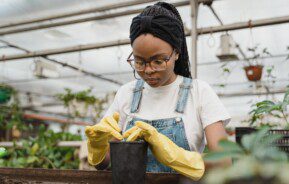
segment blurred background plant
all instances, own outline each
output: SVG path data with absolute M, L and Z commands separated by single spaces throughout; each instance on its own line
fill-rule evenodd
M 225 158 L 233 158 L 233 165 L 224 169 L 224 168 L 213 169 L 206 175 L 205 182 L 209 184 L 214 183 L 214 184 L 233 183 L 288 183 L 289 179 L 288 171 L 289 173 L 288 155 L 280 150 L 276 147 L 272 145 L 283 136 L 281 135 L 268 133 L 269 128 L 263 128 L 258 131 L 249 135 L 244 135 L 241 141 L 241 145 L 227 140 L 223 140 L 219 142 L 219 146 L 220 146 L 222 150 L 217 152 L 211 152 L 205 155 L 204 159 L 211 162 L 214 161 L 219 161 Z
M 45 126 L 41 125 L 39 131 L 38 135 L 34 138 L 30 137 L 24 140 L 20 140 L 19 143 L 14 142 L 14 144 L 12 148 L 7 149 L 7 154 L 2 158 L 0 158 L 0 167 L 6 167 L 29 168 L 41 168 L 64 169 L 78 169 L 79 165 L 78 153 L 78 149 L 71 147 L 60 147 L 56 145 L 61 141 L 77 141 L 81 140 L 81 136 L 72 134 L 67 132 L 60 132 L 56 133 L 51 130 L 46 130 Z
M 19 137 L 21 133 L 19 132 L 24 130 L 28 130 L 29 126 L 23 123 L 23 111 L 21 107 L 20 108 L 20 103 L 17 91 L 12 87 L 8 85 L 4 84 L 0 84 L 0 132 L 3 136 L 0 136 L 0 142 L 2 138 L 6 138 L 7 139 L 9 135 L 6 133 L 12 130 L 12 135 L 13 133 L 15 137 Z
M 66 88 L 64 93 L 57 94 L 56 97 L 63 102 L 64 106 L 67 108 L 68 112 L 72 118 L 86 118 L 90 113 L 90 119 L 91 117 L 94 122 L 97 122 L 102 115 L 103 112 L 108 101 L 108 95 L 103 98 L 98 98 L 90 94 L 91 93 L 91 89 L 81 91 L 77 92 L 72 92 L 72 90 L 67 88 Z
M 289 104 L 289 88 L 288 88 L 285 93 L 282 101 L 272 102 L 274 101 L 269 100 L 265 100 L 257 103 L 252 106 L 254 108 L 250 112 L 251 117 L 249 121 L 249 125 L 251 126 L 260 127 L 260 126 L 281 127 L 288 129 L 289 127 L 289 123 L 287 119 L 287 107 Z M 277 123 L 268 122 L 268 120 L 273 119 L 273 118 L 277 119 Z
M 273 100 L 265 100 L 257 102 L 252 105 L 251 104 L 251 108 L 249 112 L 249 118 L 242 120 L 241 123 L 245 125 L 247 127 L 259 128 L 264 127 L 276 128 L 280 129 L 284 128 L 287 129 L 289 128 L 288 117 L 288 111 L 287 107 L 289 104 L 289 88 L 288 86 L 286 91 L 284 95 L 281 100 L 271 99 Z

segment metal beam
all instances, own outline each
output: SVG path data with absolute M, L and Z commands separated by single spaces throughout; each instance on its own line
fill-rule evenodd
M 109 47 L 125 45 L 130 44 L 130 40 L 128 39 L 124 39 L 122 40 L 110 41 L 108 42 L 98 43 L 83 45 L 68 47 L 60 49 L 52 49 L 48 50 L 31 52 L 25 54 L 9 55 L 11 56 L 2 55 L 2 57 L 0 57 L 0 61 L 6 61 L 11 60 L 28 58 L 45 56 L 52 55 L 67 53 L 81 51 L 96 49 Z
M 192 25 L 191 34 L 191 48 L 192 46 L 191 55 L 191 65 L 192 63 L 191 70 L 191 74 L 193 78 L 197 78 L 197 39 L 198 35 L 197 30 L 197 24 L 198 8 L 198 4 L 197 0 L 190 0 L 191 14 L 191 21 Z
M 0 36 L 18 33 L 23 32 L 31 31 L 36 30 L 49 28 L 54 27 L 67 25 L 80 23 L 92 21 L 100 20 L 118 17 L 123 16 L 131 15 L 133 14 L 137 14 L 143 11 L 143 8 L 138 8 L 140 9 L 127 10 L 114 13 L 107 14 L 103 15 L 95 15 L 90 17 L 74 19 L 75 20 L 65 20 L 60 22 L 48 23 L 39 25 L 35 25 L 19 28 L 15 27 L 17 28 L 1 31 L 0 32 Z M 189 5 L 189 1 L 187 0 L 183 1 L 182 1 L 175 3 L 171 3 L 173 4 L 177 7 Z
M 42 80 L 54 80 L 71 79 L 80 78 L 89 77 L 89 75 L 70 75 L 68 76 L 53 77 L 49 78 L 38 78 L 26 79 L 14 80 L 0 81 L 2 83 L 16 84 L 21 83 L 36 82 Z M 121 72 L 111 72 L 103 73 L 99 73 L 99 75 L 106 76 L 123 75 L 132 74 L 132 71 L 123 71 Z
M 248 57 L 250 58 L 236 60 L 234 61 L 214 61 L 208 62 L 198 63 L 199 66 L 213 65 L 218 64 L 223 64 L 233 62 L 249 62 L 247 61 L 254 58 L 252 57 Z M 275 55 L 263 56 L 258 59 L 262 59 L 275 58 L 277 58 L 287 57 L 289 55 L 287 54 L 277 54 Z M 269 60 L 263 60 L 265 61 L 261 61 L 264 62 L 271 61 Z
M 113 18 L 117 17 L 130 15 L 139 13 L 143 11 L 143 8 L 139 8 L 141 9 L 127 10 L 123 11 L 109 14 L 105 15 L 98 15 L 84 18 L 80 18 L 72 20 L 66 20 L 58 22 L 52 23 L 47 23 L 45 24 L 28 26 L 23 28 L 17 28 L 17 26 L 14 30 L 13 28 L 8 30 L 0 31 L 0 36 L 11 34 L 36 30 L 49 28 L 54 27 L 67 25 L 92 21 L 106 19 Z M 189 5 L 191 1 L 187 0 L 183 0 L 185 1 L 180 1 L 172 4 L 177 7 Z M 198 0 L 198 3 L 205 3 L 212 0 Z M 147 2 L 151 2 L 153 1 L 149 1 Z
M 249 91 L 242 92 L 232 93 L 228 94 L 222 93 L 217 94 L 218 96 L 222 98 L 225 97 L 233 97 L 248 96 L 257 96 L 264 95 L 277 94 L 281 94 L 286 92 L 286 89 L 277 89 L 279 90 L 274 90 L 266 92 L 267 91 L 259 92 L 247 92 Z
M 26 119 L 33 119 L 37 120 L 44 121 L 54 122 L 62 124 L 72 124 L 76 125 L 85 126 L 92 125 L 92 123 L 84 122 L 74 121 L 67 119 L 53 117 L 40 115 L 38 114 L 30 114 L 26 113 L 22 116 Z
M 55 49 L 40 51 L 32 52 L 25 54 L 20 54 L 7 56 L 3 55 L 4 56 L 0 57 L 0 61 L 6 61 L 18 59 L 37 57 L 51 55 L 73 52 L 88 50 L 104 48 L 125 45 L 130 44 L 130 40 L 128 39 L 124 39 L 120 40 L 112 41 L 108 42 L 98 43 L 83 45 L 70 47 L 59 49 Z M 216 32 L 221 32 L 225 31 L 241 29 L 257 27 L 271 25 L 287 23 L 289 23 L 289 16 L 286 16 L 282 17 L 278 17 L 274 18 L 251 21 L 250 24 L 248 22 L 244 22 L 236 23 L 220 26 L 204 28 L 199 28 L 197 32 L 198 32 L 199 35 L 215 33 Z M 186 36 L 190 36 L 191 34 L 189 31 L 186 35 Z
M 37 107 L 49 107 L 53 106 L 51 107 L 56 106 L 61 106 L 64 104 L 60 102 L 49 102 L 51 103 L 46 103 L 34 105 L 29 105 L 21 106 L 21 108 L 25 110 L 29 110 Z
M 69 68 L 85 74 L 99 79 L 113 83 L 118 85 L 122 85 L 122 83 L 118 81 L 112 79 L 106 78 L 98 74 L 93 73 L 82 69 L 72 65 L 70 65 L 66 63 L 61 62 L 55 59 L 48 58 L 47 55 L 43 54 L 45 55 L 39 55 L 39 57 L 41 57 L 47 60 L 63 66 L 63 67 L 67 67 Z M 24 48 L 18 46 L 10 43 L 6 41 L 2 40 L 0 40 L 0 42 L 4 43 L 11 47 L 15 47 L 14 48 L 27 52 L 25 53 L 28 54 L 33 53 L 28 50 Z M 3 54 L 2 58 L 5 57 Z
M 61 141 L 57 143 L 57 146 L 62 147 L 80 147 L 82 145 L 82 141 Z M 12 147 L 14 146 L 14 142 L 0 142 L 0 146 L 5 147 L 7 148 Z M 22 142 L 15 142 L 15 143 L 18 147 L 22 147 Z
M 100 7 L 91 8 L 86 10 L 82 10 L 73 12 L 62 13 L 49 16 L 46 17 L 36 18 L 28 20 L 23 20 L 16 22 L 0 25 L 0 28 L 4 28 L 13 27 L 21 25 L 25 25 L 28 24 L 41 22 L 46 21 L 50 21 L 52 20 L 64 18 L 76 16 L 93 13 L 100 12 L 108 11 L 114 9 L 138 5 L 152 2 L 156 2 L 158 0 L 136 0 L 127 2 L 122 2 L 115 4 L 111 4 Z
M 208 34 L 220 32 L 236 30 L 249 28 L 265 26 L 272 25 L 287 23 L 289 23 L 289 16 L 284 16 L 280 17 L 270 18 L 265 19 L 255 20 L 251 20 L 247 22 L 242 22 L 224 25 L 212 27 L 203 28 L 199 28 L 198 30 L 198 34 L 200 35 L 204 34 Z

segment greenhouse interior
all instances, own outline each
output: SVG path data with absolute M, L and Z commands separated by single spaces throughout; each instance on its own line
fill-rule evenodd
M 116 184 L 133 183 L 190 183 L 213 184 L 249 183 L 289 183 L 289 38 L 289 0 L 162 0 L 52 0 L 48 1 L 34 0 L 0 0 L 0 183 L 112 183 Z

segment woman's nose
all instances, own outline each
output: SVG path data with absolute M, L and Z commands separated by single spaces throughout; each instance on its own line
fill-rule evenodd
M 150 74 L 154 72 L 155 72 L 152 68 L 150 64 L 151 63 L 147 63 L 144 70 L 145 74 Z

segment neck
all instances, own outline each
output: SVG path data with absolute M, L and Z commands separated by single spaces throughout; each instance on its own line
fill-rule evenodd
M 170 77 L 162 86 L 168 85 L 172 83 L 176 80 L 177 76 L 174 72 Z

